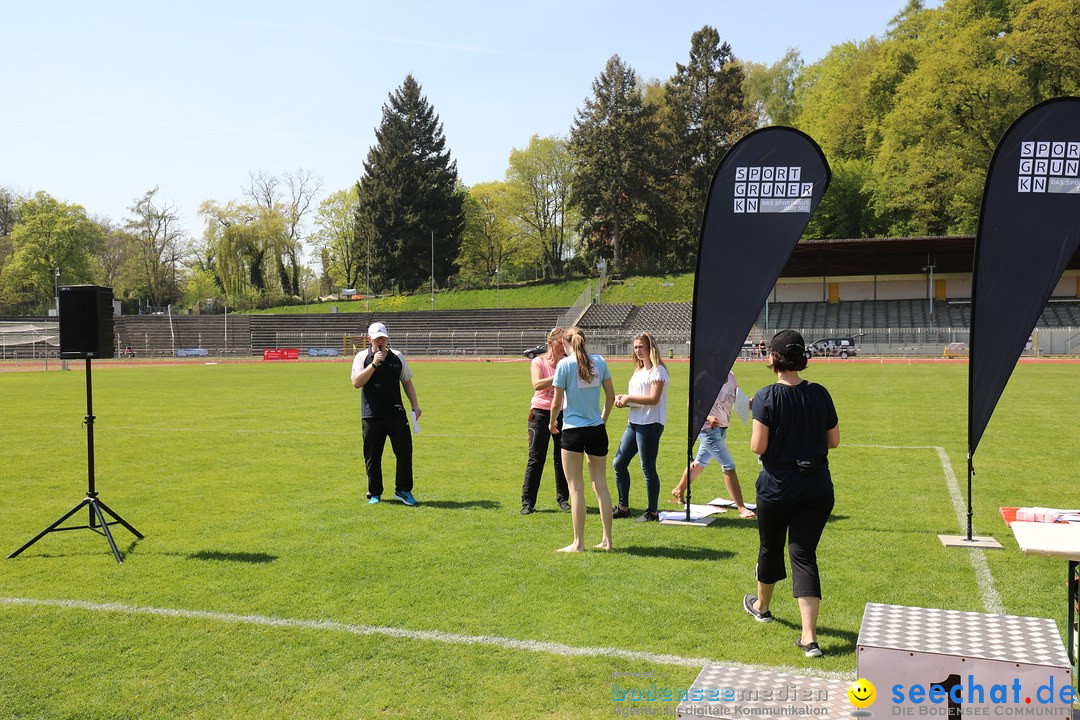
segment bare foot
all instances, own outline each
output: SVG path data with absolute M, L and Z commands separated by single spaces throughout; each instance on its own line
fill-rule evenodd
M 744 506 L 738 509 L 739 516 L 743 519 L 748 519 L 756 517 L 755 513 Z
M 557 552 L 575 553 L 579 552 L 583 552 L 584 548 L 581 546 L 572 543 L 572 544 L 562 548 L 558 549 Z
M 612 547 L 610 541 L 603 541 L 595 546 L 594 547 L 598 549 L 605 551 L 611 551 Z

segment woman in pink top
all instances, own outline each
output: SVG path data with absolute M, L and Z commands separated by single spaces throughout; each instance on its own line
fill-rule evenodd
M 547 352 L 533 359 L 530 368 L 532 384 L 534 390 L 528 420 L 529 453 L 522 490 L 522 515 L 528 515 L 534 512 L 538 491 L 544 468 L 549 441 L 553 440 L 553 455 L 555 472 L 556 502 L 562 511 L 570 511 L 568 484 L 562 466 L 560 434 L 552 435 L 549 430 L 553 393 L 552 383 L 556 364 L 564 357 L 563 338 L 564 332 L 562 328 L 556 327 L 547 334 Z M 562 413 L 560 407 L 557 411 L 557 426 L 561 432 Z

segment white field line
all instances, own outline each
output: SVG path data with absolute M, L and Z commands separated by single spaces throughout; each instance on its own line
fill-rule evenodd
M 986 560 L 984 549 L 968 548 L 969 556 L 973 566 L 982 597 L 984 606 L 990 614 L 1004 614 L 1005 610 L 1003 602 L 995 588 L 993 578 Z M 943 447 L 935 448 L 944 470 L 951 498 L 961 532 L 965 532 L 967 527 L 966 507 L 962 497 L 956 475 L 953 470 L 948 456 Z
M 945 449 L 940 446 L 898 446 L 876 445 L 846 445 L 852 447 L 875 449 L 903 449 L 908 450 L 925 449 L 935 451 L 942 465 L 948 490 L 961 532 L 966 534 L 966 508 L 955 473 Z M 972 564 L 984 607 L 989 614 L 1004 614 L 1005 610 L 1003 602 L 995 587 L 993 578 L 986 559 L 984 550 L 979 548 L 968 548 L 969 557 Z
M 48 606 L 74 609 L 212 620 L 233 623 L 329 630 L 360 635 L 381 635 L 456 644 L 481 645 L 568 656 L 609 657 L 650 663 L 696 667 L 712 663 L 708 659 L 599 647 L 583 647 L 537 641 L 519 640 L 494 636 L 472 636 L 434 631 L 422 631 L 340 623 L 332 621 L 309 621 L 261 616 L 248 616 L 202 611 L 153 608 L 109 603 L 101 604 L 67 600 L 41 600 L 0 597 L 0 605 Z M 945 449 L 939 446 L 902 446 L 847 444 L 846 447 L 873 449 L 934 450 L 942 465 L 950 496 L 962 531 L 966 529 L 966 511 L 956 477 Z M 1004 606 L 996 588 L 982 549 L 970 548 L 968 552 L 973 566 L 984 606 L 989 613 L 1004 614 Z M 786 666 L 770 667 L 724 662 L 725 666 L 740 669 L 782 671 L 834 679 L 848 679 L 850 675 L 824 672 L 811 672 Z M 506 436 L 491 436 L 491 439 L 500 439 Z
M 234 624 L 335 632 L 363 636 L 372 635 L 457 645 L 486 646 L 505 649 L 570 657 L 584 657 L 607 658 L 655 664 L 700 668 L 714 662 L 709 659 L 595 646 L 574 646 L 558 643 L 516 639 L 486 635 L 475 636 L 462 634 L 354 624 L 331 621 L 303 620 L 256 615 L 249 615 L 131 605 L 115 603 L 96 603 L 72 600 L 0 597 L 0 605 L 22 607 L 43 607 L 131 615 L 143 615 Z M 734 669 L 782 672 L 840 680 L 852 679 L 852 674 L 782 666 L 773 667 L 726 662 L 718 663 Z

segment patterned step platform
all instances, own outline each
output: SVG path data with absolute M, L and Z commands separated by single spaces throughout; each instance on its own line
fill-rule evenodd
M 833 718 L 849 716 L 855 709 L 848 699 L 847 690 L 855 678 L 847 680 L 835 680 L 809 677 L 774 671 L 706 665 L 687 692 L 687 698 L 676 707 L 676 717 L 681 718 L 778 718 Z

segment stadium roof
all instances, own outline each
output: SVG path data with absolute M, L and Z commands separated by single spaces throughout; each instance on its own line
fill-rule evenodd
M 972 272 L 976 236 L 840 239 L 812 239 L 799 242 L 781 274 L 782 277 L 809 277 L 865 275 L 890 275 L 926 273 L 932 264 L 934 272 L 942 273 Z M 1080 269 L 1080 251 L 1068 263 L 1067 269 Z

